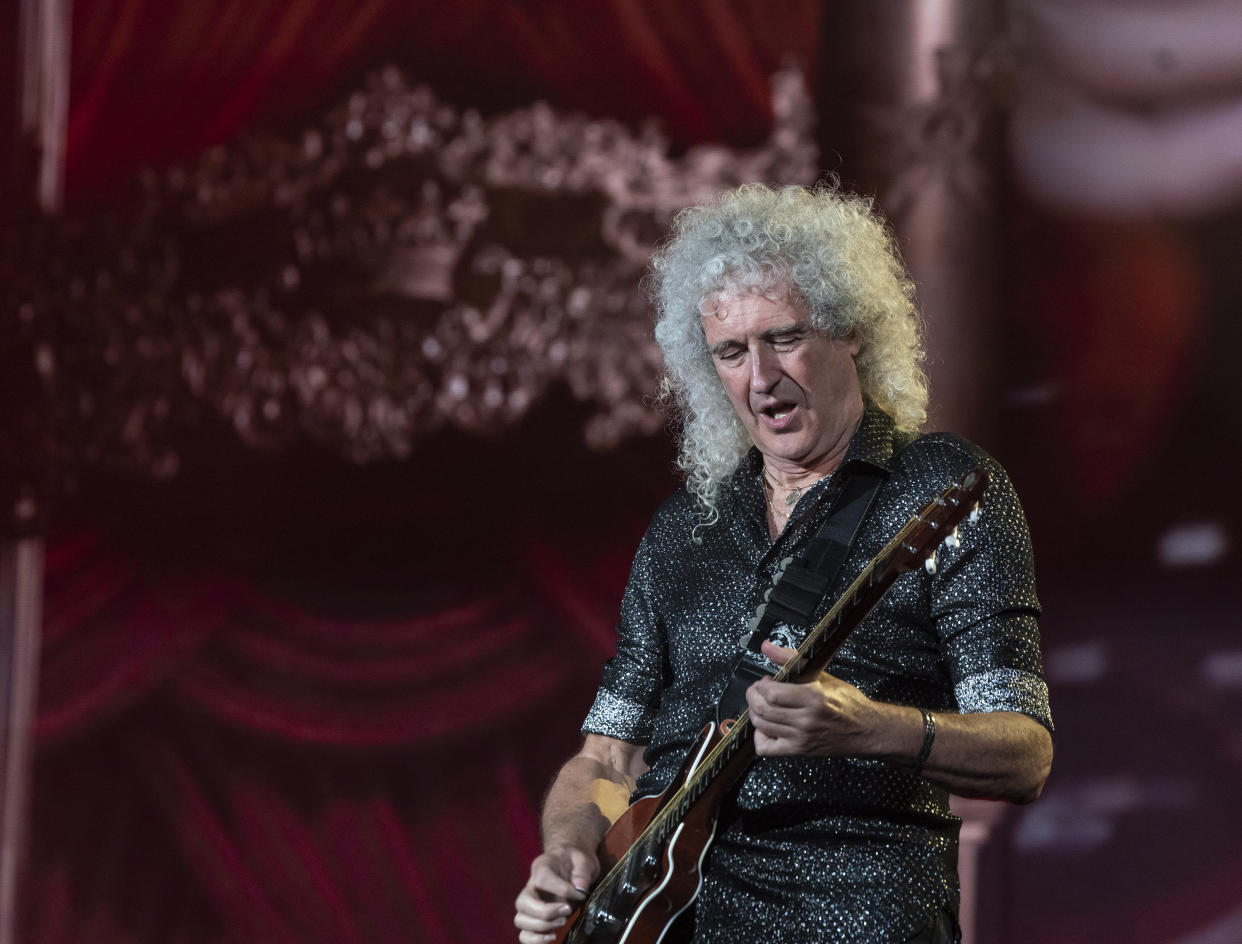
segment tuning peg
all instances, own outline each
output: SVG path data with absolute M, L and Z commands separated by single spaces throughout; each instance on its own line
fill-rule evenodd
M 976 503 L 969 514 L 968 519 L 971 523 L 977 523 L 981 515 L 980 507 L 978 503 Z
M 958 530 L 956 527 L 944 538 L 944 544 L 951 549 L 957 549 L 960 545 L 960 540 Z
M 932 553 L 924 562 L 924 568 L 928 574 L 935 574 L 937 570 L 937 562 L 935 553 Z

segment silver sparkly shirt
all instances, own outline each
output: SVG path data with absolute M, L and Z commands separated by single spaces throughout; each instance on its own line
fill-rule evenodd
M 957 910 L 957 819 L 949 812 L 947 792 L 899 765 L 853 757 L 758 758 L 723 811 L 696 908 L 696 941 L 902 942 Z M 1032 554 L 1025 518 L 1007 476 L 995 460 L 961 438 L 939 433 L 903 441 L 884 412 L 869 406 L 842 466 L 865 462 L 887 470 L 888 479 L 817 618 L 913 514 L 967 470 L 982 464 L 991 476 L 977 523 L 962 527 L 960 548 L 941 550 L 935 575 L 920 570 L 902 575 L 841 649 L 829 670 L 874 699 L 946 712 L 1019 711 L 1052 728 L 1039 648 Z M 805 548 L 832 507 L 841 474 L 820 481 L 800 498 L 783 533 L 773 543 L 768 534 L 759 454 L 753 450 L 721 492 L 719 522 L 705 528 L 695 498 L 683 487 L 660 507 L 638 549 L 621 608 L 617 654 L 605 664 L 602 684 L 582 730 L 645 745 L 649 770 L 640 780 L 635 796 L 658 793 L 670 783 L 724 690 L 745 629 L 782 559 Z M 783 624 L 772 635 L 795 645 L 803 631 Z

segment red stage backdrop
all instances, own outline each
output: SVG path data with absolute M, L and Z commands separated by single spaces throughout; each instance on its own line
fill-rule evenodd
M 101 459 L 72 470 L 73 488 L 52 507 L 31 849 L 23 894 L 23 939 L 36 944 L 220 944 L 402 941 L 465 944 L 512 940 L 511 904 L 538 846 L 536 810 L 553 769 L 577 744 L 576 727 L 593 693 L 632 552 L 652 511 L 676 483 L 665 437 L 634 434 L 602 453 L 582 445 L 591 414 L 570 379 L 552 382 L 520 423 L 479 436 L 444 427 L 418 440 L 411 455 L 358 465 L 302 438 L 248 449 L 218 415 L 176 432 L 180 473 L 160 483 Z M 1010 195 L 1007 302 L 997 359 L 1007 377 L 995 451 L 1025 495 L 1040 563 L 1059 758 L 1043 801 L 1012 816 L 985 860 L 984 922 L 1009 942 L 1170 941 L 1196 930 L 1223 942 L 1242 922 L 1242 825 L 1234 814 L 1242 678 L 1236 640 L 1236 513 L 1229 508 L 1240 438 L 1233 417 L 1239 401 L 1231 352 L 1239 347 L 1236 210 L 1199 222 L 1102 223 L 1038 211 Z M 75 4 L 66 187 L 72 220 L 124 219 L 139 171 L 195 159 L 251 128 L 294 135 L 388 62 L 456 108 L 490 117 L 545 99 L 557 110 L 624 121 L 636 142 L 653 119 L 678 158 L 700 143 L 753 148 L 773 129 L 770 77 L 790 61 L 813 77 L 821 26 L 818 7 L 799 0 L 401 3 L 384 0 L 80 0 Z M 528 212 L 507 235 L 547 251 L 597 238 Z M 221 260 L 190 237 L 176 246 L 188 280 L 210 277 Z M 241 227 L 230 265 L 268 251 L 269 230 Z M 130 376 L 93 351 L 100 387 Z M 108 279 L 92 270 L 79 287 L 86 294 Z M 142 438 L 119 417 L 114 440 Z

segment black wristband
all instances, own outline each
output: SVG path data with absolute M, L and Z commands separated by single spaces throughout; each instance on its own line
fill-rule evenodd
M 924 729 L 924 736 L 922 746 L 915 765 L 914 771 L 915 775 L 920 775 L 932 749 L 935 737 L 936 725 L 934 717 L 930 711 L 920 708 Z

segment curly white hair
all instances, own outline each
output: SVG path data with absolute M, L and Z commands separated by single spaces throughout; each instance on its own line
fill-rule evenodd
M 648 284 L 657 310 L 655 334 L 665 360 L 664 392 L 679 413 L 679 465 L 709 524 L 717 519 L 716 502 L 721 485 L 731 476 L 752 443 L 722 388 L 704 337 L 701 316 L 711 310 L 720 294 L 749 291 L 789 293 L 806 305 L 814 325 L 836 338 L 852 337 L 861 344 L 855 361 L 864 398 L 890 414 L 899 430 L 915 432 L 925 420 L 928 394 L 914 290 L 887 225 L 869 200 L 824 184 L 811 190 L 792 186 L 776 189 L 752 183 L 723 194 L 710 203 L 682 210 L 652 261 Z

